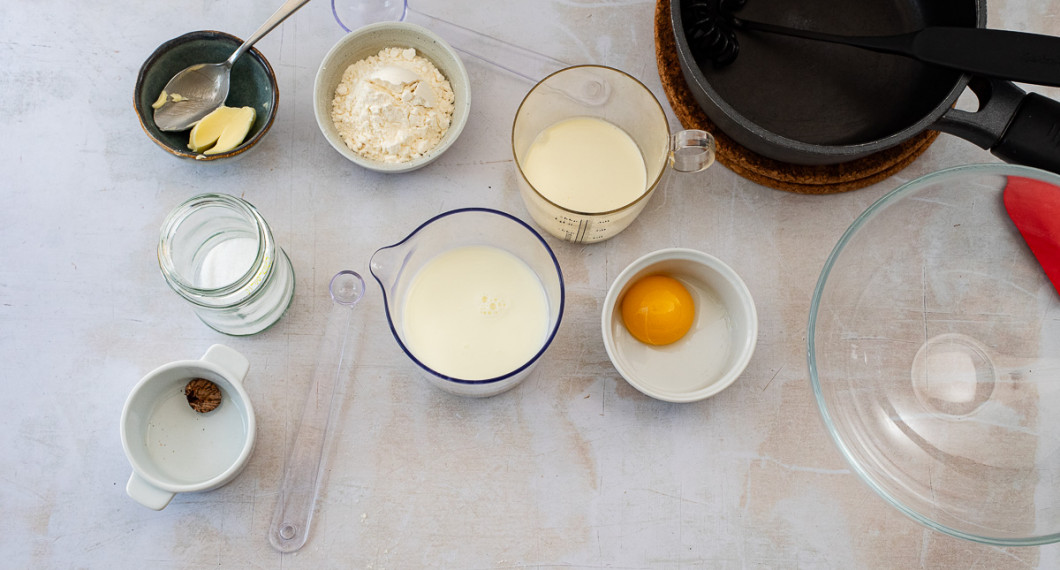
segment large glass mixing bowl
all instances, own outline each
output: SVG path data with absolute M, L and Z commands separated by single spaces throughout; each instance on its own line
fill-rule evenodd
M 828 258 L 814 292 L 808 326 L 808 356 L 811 381 L 824 423 L 849 464 L 877 493 L 911 518 L 951 536 L 997 545 L 1034 545 L 1060 541 L 1060 297 L 1006 212 L 1002 196 L 1011 177 L 1031 178 L 1060 187 L 1060 176 L 1025 167 L 997 164 L 959 167 L 922 177 L 882 197 L 854 222 Z

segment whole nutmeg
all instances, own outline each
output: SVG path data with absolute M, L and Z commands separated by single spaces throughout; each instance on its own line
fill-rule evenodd
M 198 413 L 206 413 L 215 409 L 220 405 L 222 397 L 220 388 L 214 382 L 201 378 L 197 378 L 192 380 L 185 386 L 184 393 L 187 399 L 189 406 Z

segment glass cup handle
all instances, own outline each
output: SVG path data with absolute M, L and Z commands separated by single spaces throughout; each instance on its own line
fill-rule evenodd
M 677 171 L 687 173 L 703 171 L 715 162 L 716 145 L 714 137 L 708 132 L 700 130 L 683 130 L 671 135 L 670 140 L 669 158 L 671 166 Z

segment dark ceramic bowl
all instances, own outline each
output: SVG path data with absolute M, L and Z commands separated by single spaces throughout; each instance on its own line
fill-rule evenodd
M 237 60 L 231 69 L 231 88 L 225 104 L 231 107 L 251 106 L 256 109 L 256 119 L 243 143 L 231 151 L 212 155 L 196 154 L 188 148 L 189 131 L 163 132 L 154 123 L 152 105 L 168 81 L 177 73 L 189 66 L 198 63 L 213 63 L 225 61 L 242 43 L 241 39 L 226 33 L 215 31 L 195 31 L 165 42 L 154 51 L 141 67 L 135 85 L 134 106 L 143 130 L 158 145 L 174 156 L 201 161 L 216 161 L 240 155 L 252 148 L 263 138 L 273 124 L 278 100 L 278 89 L 274 71 L 269 63 L 259 51 L 252 48 Z

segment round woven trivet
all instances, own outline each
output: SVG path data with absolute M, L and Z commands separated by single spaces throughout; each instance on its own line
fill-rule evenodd
M 845 163 L 829 165 L 798 165 L 785 163 L 761 156 L 739 145 L 714 125 L 698 105 L 686 83 L 681 70 L 670 15 L 670 0 L 657 0 L 654 25 L 657 65 L 664 90 L 675 114 L 685 128 L 705 130 L 712 133 L 718 143 L 717 160 L 744 178 L 775 189 L 804 194 L 829 194 L 859 189 L 883 180 L 905 168 L 924 152 L 938 136 L 938 131 L 925 131 L 894 147 Z

